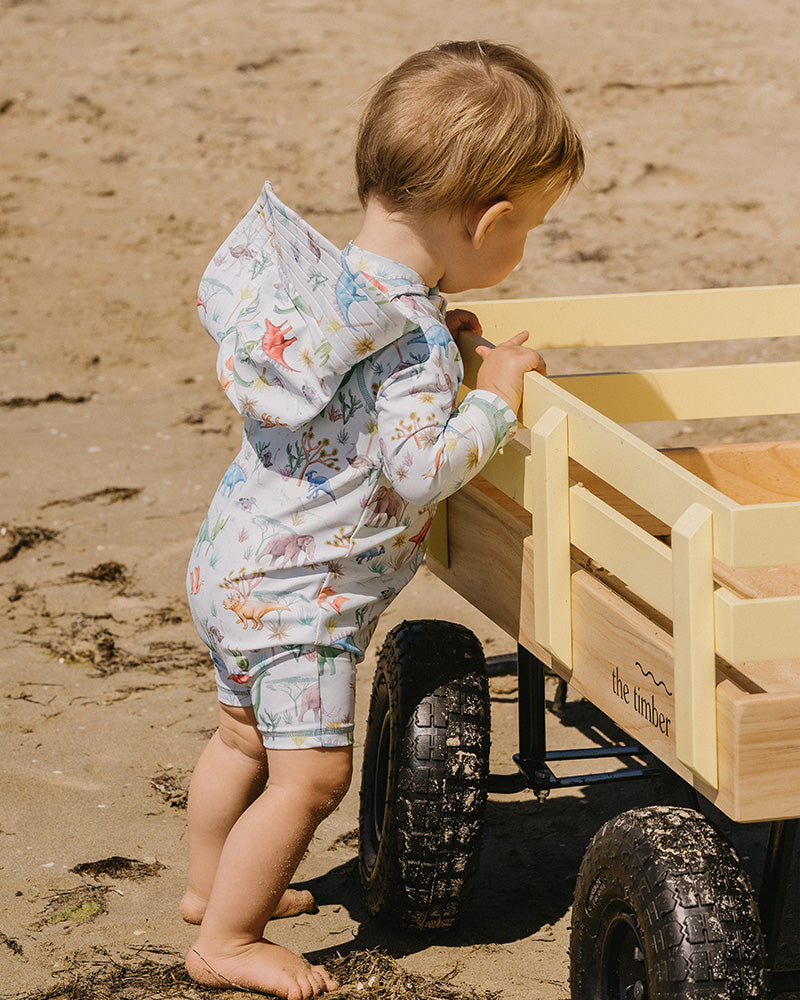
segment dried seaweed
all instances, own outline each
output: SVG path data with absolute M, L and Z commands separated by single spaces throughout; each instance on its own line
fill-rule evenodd
M 168 963 L 136 955 L 129 966 L 111 958 L 80 963 L 71 972 L 70 981 L 26 996 L 19 995 L 6 1000 L 203 1000 L 214 997 L 218 1000 L 235 1000 L 261 994 L 235 989 L 222 990 L 200 986 L 190 979 L 182 963 L 174 953 L 163 951 Z M 393 958 L 377 951 L 358 951 L 325 964 L 340 983 L 339 989 L 324 995 L 327 1000 L 500 1000 L 497 992 L 482 992 L 456 985 L 452 981 L 457 973 L 457 967 L 443 977 L 437 978 L 404 971 Z
M 39 526 L 25 526 L 4 525 L 0 527 L 0 545 L 5 547 L 0 553 L 0 562 L 5 562 L 13 560 L 19 552 L 55 538 L 58 534 L 55 530 Z
M 139 880 L 157 875 L 165 866 L 157 861 L 150 863 L 142 862 L 134 859 L 118 856 L 113 856 L 108 858 L 78 864 L 71 869 L 73 873 L 94 878 L 104 877 L 112 879 L 130 879 Z
M 173 808 L 186 809 L 188 800 L 188 781 L 179 774 L 165 771 L 150 778 L 150 784 L 153 789 L 158 792 L 164 801 Z

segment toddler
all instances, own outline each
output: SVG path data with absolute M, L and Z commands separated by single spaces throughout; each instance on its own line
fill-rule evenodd
M 515 48 L 483 42 L 454 42 L 413 55 L 377 84 L 361 119 L 356 154 L 358 193 L 365 211 L 360 233 L 340 252 L 278 199 L 269 184 L 214 257 L 199 286 L 200 319 L 219 346 L 217 372 L 224 391 L 245 420 L 241 449 L 221 481 L 193 550 L 187 578 L 191 609 L 199 633 L 212 652 L 220 705 L 219 726 L 195 768 L 189 795 L 189 880 L 181 912 L 201 929 L 186 961 L 189 974 L 203 985 L 256 989 L 291 1000 L 307 1000 L 337 986 L 327 972 L 262 936 L 269 919 L 313 908 L 311 896 L 288 887 L 315 829 L 341 800 L 351 780 L 355 673 L 381 612 L 418 569 L 437 503 L 473 477 L 515 430 L 524 372 L 546 368 L 522 332 L 494 350 L 483 346 L 477 387 L 455 405 L 463 372 L 456 340 L 460 329 L 481 330 L 475 316 L 460 309 L 447 313 L 443 294 L 497 284 L 520 262 L 527 235 L 583 173 L 583 147 L 547 76 Z

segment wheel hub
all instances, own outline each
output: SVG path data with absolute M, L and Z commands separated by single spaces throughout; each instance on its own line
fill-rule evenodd
M 608 923 L 602 946 L 602 1000 L 648 1000 L 647 971 L 643 944 L 637 922 L 633 914 L 626 911 L 619 911 L 613 915 Z

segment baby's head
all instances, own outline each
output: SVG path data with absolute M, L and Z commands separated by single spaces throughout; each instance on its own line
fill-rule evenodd
M 378 83 L 361 118 L 356 151 L 358 194 L 363 206 L 373 197 L 381 197 L 397 210 L 415 213 L 448 210 L 454 213 L 516 197 L 535 189 L 568 190 L 583 173 L 584 157 L 580 137 L 562 106 L 550 78 L 521 52 L 510 46 L 478 41 L 444 43 L 409 57 Z

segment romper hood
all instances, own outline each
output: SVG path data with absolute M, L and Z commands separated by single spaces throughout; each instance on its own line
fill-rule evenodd
M 358 248 L 338 249 L 279 200 L 267 182 L 258 200 L 217 252 L 203 275 L 198 294 L 198 311 L 204 327 L 220 346 L 216 371 L 226 395 L 241 414 L 295 429 L 323 411 L 350 368 L 389 344 L 415 326 L 414 297 L 431 295 L 417 274 L 406 268 L 408 280 L 395 278 L 385 281 L 363 272 L 353 263 L 362 252 Z M 366 259 L 380 260 L 373 255 L 363 254 Z

